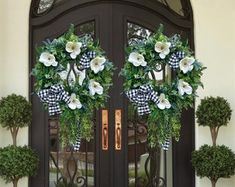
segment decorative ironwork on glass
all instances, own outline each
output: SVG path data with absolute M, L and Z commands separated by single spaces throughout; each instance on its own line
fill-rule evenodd
M 156 0 L 163 4 L 167 7 L 171 9 L 177 13 L 178 14 L 182 16 L 185 16 L 181 0 Z
M 49 165 L 50 172 L 49 176 L 50 182 L 49 187 L 60 187 L 64 186 L 79 187 L 90 187 L 94 186 L 94 142 L 94 138 L 89 142 L 83 140 L 79 152 L 74 152 L 73 148 L 66 146 L 62 146 L 59 141 L 59 125 L 58 118 L 50 118 L 49 121 L 50 146 Z
M 50 10 L 52 7 L 53 6 L 56 4 L 60 4 L 62 2 L 67 0 L 40 0 L 38 5 L 37 14 L 42 14 Z
M 78 26 L 77 31 L 78 36 L 82 37 L 83 36 L 88 35 L 92 37 L 94 40 L 95 34 L 95 23 L 94 21 L 90 21 L 85 23 L 84 23 Z
M 38 14 L 41 14 L 49 10 L 53 5 L 55 0 L 40 0 L 37 11 Z
M 148 38 L 152 33 L 151 31 L 141 26 L 134 23 L 132 23 L 128 22 L 127 25 L 127 35 L 128 45 L 132 45 L 140 42 Z

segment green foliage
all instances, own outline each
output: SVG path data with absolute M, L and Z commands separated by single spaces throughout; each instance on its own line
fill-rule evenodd
M 0 122 L 2 126 L 8 129 L 14 127 L 22 127 L 30 125 L 31 121 L 32 113 L 31 108 L 31 104 L 23 97 L 19 95 L 13 94 L 6 97 L 3 97 L 0 101 Z
M 61 140 L 65 143 L 75 143 L 76 138 L 78 130 L 78 124 L 80 124 L 81 136 L 86 139 L 89 140 L 91 136 L 93 112 L 103 106 L 108 98 L 108 92 L 111 85 L 112 87 L 112 79 L 114 68 L 112 62 L 109 61 L 105 55 L 105 53 L 100 47 L 98 42 L 93 41 L 93 39 L 86 35 L 83 37 L 79 37 L 74 34 L 74 26 L 72 25 L 66 33 L 52 41 L 48 41 L 44 42 L 44 45 L 37 47 L 37 55 L 36 60 L 37 62 L 34 69 L 32 70 L 32 74 L 35 78 L 35 90 L 38 91 L 50 88 L 50 86 L 57 84 L 63 85 L 65 90 L 70 95 L 75 92 L 77 100 L 78 98 L 82 104 L 82 108 L 73 110 L 69 108 L 65 102 L 60 102 L 60 106 L 63 113 L 60 116 L 60 122 L 61 126 L 60 131 Z M 83 55 L 91 51 L 95 52 L 97 56 L 101 56 L 106 58 L 106 62 L 104 64 L 104 69 L 96 74 L 90 68 L 86 69 L 86 76 L 81 86 L 79 83 L 79 78 L 80 77 L 76 76 L 76 80 L 74 86 L 70 86 L 66 80 L 62 80 L 58 73 L 66 70 L 68 63 L 69 65 L 72 61 L 79 69 L 80 65 L 80 60 Z M 78 55 L 76 59 L 72 59 L 69 53 L 65 50 L 67 42 L 80 42 L 84 45 L 82 45 L 80 54 Z M 41 53 L 46 51 L 54 55 L 58 64 L 56 67 L 52 66 L 47 67 L 42 63 L 39 60 Z M 89 92 L 89 81 L 92 79 L 99 83 L 103 88 L 103 95 L 96 94 L 92 96 Z
M 225 146 L 224 145 L 220 146 L 214 146 L 204 145 L 198 150 L 193 152 L 192 155 L 192 164 L 196 171 L 196 174 L 200 177 L 206 177 L 215 182 L 220 178 L 228 178 L 231 176 L 235 174 L 235 155 L 232 151 L 232 150 Z
M 229 104 L 227 100 L 226 100 L 222 97 L 207 97 L 203 99 L 202 99 L 200 104 L 197 109 L 196 113 L 197 119 L 198 124 L 202 126 L 217 127 L 224 126 L 225 124 L 226 126 L 229 121 L 230 120 L 232 111 Z
M 0 148 L 0 176 L 8 183 L 13 181 L 14 180 L 19 179 L 23 177 L 36 175 L 37 170 L 39 161 L 38 157 L 34 151 L 30 148 L 26 146 L 22 147 L 10 146 L 8 146 L 4 148 Z
M 180 129 L 180 119 L 182 110 L 193 106 L 195 97 L 197 96 L 196 91 L 199 86 L 203 86 L 201 80 L 202 73 L 205 68 L 199 61 L 195 59 L 192 70 L 185 73 L 182 72 L 180 68 L 173 69 L 169 67 L 169 60 L 172 55 L 179 51 L 184 53 L 186 57 L 192 57 L 193 53 L 189 47 L 187 42 L 181 40 L 180 35 L 174 35 L 173 37 L 169 37 L 163 34 L 163 26 L 160 25 L 159 29 L 154 33 L 148 39 L 136 44 L 130 46 L 126 48 L 126 53 L 127 53 L 124 67 L 121 71 L 120 75 L 121 75 L 125 78 L 124 85 L 124 90 L 129 91 L 133 89 L 138 89 L 142 85 L 151 85 L 158 95 L 164 94 L 172 106 L 168 109 L 160 110 L 155 103 L 150 101 L 148 103 L 151 109 L 151 114 L 149 114 L 148 138 L 151 146 L 155 146 L 160 143 L 164 143 L 167 138 L 173 137 L 177 140 L 179 139 Z M 165 77 L 164 81 L 156 81 L 153 76 L 150 78 L 149 74 L 158 71 L 157 66 L 163 67 L 168 66 L 175 76 L 169 81 L 170 77 Z M 158 42 L 167 42 L 174 43 L 173 47 L 170 47 L 170 53 L 162 60 L 159 55 L 155 50 L 155 44 Z M 127 60 L 132 52 L 136 52 L 144 57 L 144 59 L 147 63 L 147 66 L 135 66 Z M 178 89 L 179 80 L 189 83 L 192 89 L 192 94 L 188 94 L 180 95 Z

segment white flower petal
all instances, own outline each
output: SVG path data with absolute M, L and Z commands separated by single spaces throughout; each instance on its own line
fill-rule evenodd
M 165 105 L 163 103 L 159 102 L 157 105 L 159 109 L 164 110 L 165 109 Z
M 193 57 L 186 57 L 182 59 L 183 60 L 180 60 L 179 64 L 181 72 L 182 70 L 184 74 L 185 74 L 193 69 L 193 64 L 195 60 Z
M 155 47 L 155 51 L 159 53 L 163 50 L 161 49 L 162 47 L 162 42 L 156 42 Z
M 41 53 L 39 60 L 40 62 L 44 64 L 44 65 L 48 67 L 52 65 L 53 66 L 57 66 L 58 62 L 56 60 L 54 55 L 47 52 L 42 52 L 44 53 Z
M 147 62 L 145 60 L 143 55 L 136 52 L 131 52 L 133 53 L 130 53 L 128 60 L 129 62 L 133 64 L 133 65 L 137 67 L 141 65 L 142 66 L 146 66 L 147 64 Z
M 76 104 L 71 102 L 68 104 L 68 105 L 70 109 L 75 110 L 76 108 Z
M 70 53 L 70 57 L 73 59 L 74 59 L 78 56 L 76 55 L 79 55 L 81 51 L 82 43 L 80 42 L 73 42 L 69 41 L 71 42 L 67 42 L 66 47 L 66 51 Z
M 182 80 L 179 80 L 178 85 L 178 90 L 179 94 L 183 96 L 185 93 L 189 95 L 192 94 L 192 90 L 193 92 L 192 88 L 189 83 L 186 82 Z
M 72 43 L 74 42 L 67 42 L 66 45 L 66 51 L 70 53 L 73 52 L 73 48 L 72 50 L 74 44 Z
M 55 60 L 52 64 L 52 66 L 57 66 L 58 64 L 57 60 L 56 62 Z
M 77 57 L 77 54 L 73 52 L 71 54 L 70 52 L 70 56 L 73 60 L 74 59 Z
M 104 64 L 106 61 L 107 60 L 103 57 L 97 57 L 93 59 L 92 59 L 90 63 L 91 70 L 96 74 L 104 69 Z
M 103 87 L 102 86 L 98 86 L 96 89 L 96 93 L 100 95 L 104 94 L 103 93 Z
M 159 55 L 161 59 L 165 59 L 166 55 L 164 53 L 160 53 Z
M 82 105 L 79 99 L 75 97 L 77 96 L 73 93 L 72 93 L 70 97 L 70 103 L 68 104 L 69 108 L 73 110 L 82 108 Z
M 141 66 L 145 67 L 147 64 L 147 62 L 146 61 L 142 61 Z

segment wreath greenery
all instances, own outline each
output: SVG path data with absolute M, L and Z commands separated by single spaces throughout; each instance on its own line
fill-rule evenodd
M 153 147 L 163 143 L 173 136 L 177 141 L 179 138 L 181 125 L 180 124 L 180 119 L 182 110 L 193 106 L 198 86 L 203 86 L 201 82 L 202 71 L 206 68 L 193 57 L 193 53 L 190 49 L 187 42 L 181 40 L 180 35 L 176 35 L 169 37 L 163 34 L 163 26 L 160 25 L 159 29 L 145 41 L 127 47 L 126 51 L 127 53 L 126 62 L 120 74 L 125 77 L 124 85 L 125 93 L 138 112 L 139 116 L 148 114 L 148 141 L 150 146 Z M 156 72 L 164 70 L 172 72 L 165 76 L 165 80 L 161 81 L 156 81 Z
M 60 134 L 64 143 L 74 144 L 76 140 L 79 131 L 81 137 L 89 140 L 91 137 L 92 122 L 94 110 L 104 106 L 106 100 L 108 96 L 108 91 L 111 85 L 112 85 L 113 65 L 105 56 L 104 52 L 100 47 L 98 42 L 93 42 L 93 39 L 87 35 L 80 37 L 74 34 L 74 26 L 72 25 L 66 33 L 52 41 L 46 40 L 43 45 L 36 48 L 37 52 L 36 63 L 32 73 L 35 78 L 35 89 L 40 98 L 48 109 L 50 115 L 60 114 Z

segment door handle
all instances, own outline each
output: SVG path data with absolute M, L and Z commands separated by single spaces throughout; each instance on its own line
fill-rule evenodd
M 121 110 L 119 109 L 117 110 L 115 110 L 115 150 L 121 150 L 122 148 L 122 120 L 121 122 L 122 118 Z
M 108 144 L 109 146 L 108 141 L 108 110 L 102 110 L 102 150 L 108 150 Z

